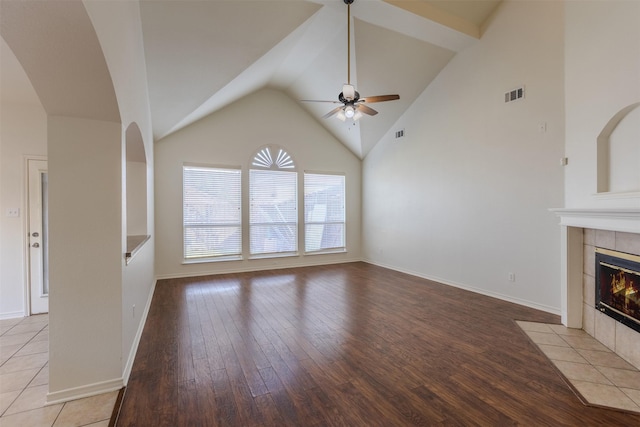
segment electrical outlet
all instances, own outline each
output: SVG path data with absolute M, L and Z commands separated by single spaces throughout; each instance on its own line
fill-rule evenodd
M 20 215 L 20 209 L 18 208 L 8 208 L 6 211 L 6 217 L 19 217 Z
M 136 309 L 135 311 L 136 307 L 135 305 L 136 304 L 132 305 L 132 314 L 133 318 L 135 318 L 135 314 L 137 313 L 135 313 Z
M 515 273 L 510 272 L 508 275 L 508 279 L 510 282 L 514 282 L 516 281 L 515 274 Z

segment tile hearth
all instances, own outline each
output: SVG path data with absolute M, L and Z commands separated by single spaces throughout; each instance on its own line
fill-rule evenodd
M 584 331 L 577 329 L 568 328 L 562 325 L 546 324 L 532 322 L 516 321 L 518 325 L 551 361 L 564 376 L 584 403 L 604 407 L 640 413 L 640 371 Z

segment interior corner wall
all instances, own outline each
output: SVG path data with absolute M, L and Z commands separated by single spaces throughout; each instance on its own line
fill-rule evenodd
M 363 257 L 370 262 L 554 313 L 560 313 L 560 230 L 557 219 L 547 208 L 563 206 L 563 168 L 559 163 L 564 153 L 563 2 L 506 2 L 500 5 L 482 38 L 473 45 L 457 54 L 392 128 L 405 128 L 405 137 L 396 140 L 391 132 L 380 141 L 363 161 Z M 503 94 L 521 85 L 525 87 L 525 98 L 505 104 Z
M 155 147 L 156 223 L 156 269 L 158 278 L 189 276 L 354 261 L 361 259 L 360 232 L 361 200 L 361 161 L 286 95 L 274 89 L 263 89 L 157 142 Z M 253 155 L 261 146 L 275 144 L 283 147 L 292 156 L 300 175 L 305 171 L 326 172 L 341 172 L 346 174 L 346 231 L 347 253 L 315 255 L 250 260 L 215 262 L 196 264 L 183 264 L 182 205 L 182 169 L 184 163 L 194 163 L 207 165 L 241 167 L 243 171 L 243 197 L 248 197 L 248 171 Z M 243 237 L 248 239 L 248 226 L 243 227 Z M 299 189 L 299 198 L 304 193 Z M 299 248 L 301 254 L 304 248 Z
M 122 345 L 121 264 L 124 260 L 121 248 L 122 233 L 121 202 L 121 145 L 122 127 L 120 123 L 56 116 L 48 116 L 50 260 L 49 369 L 49 403 L 97 391 L 122 387 L 121 351 Z
M 640 2 L 613 0 L 609 1 L 570 1 L 564 2 L 565 14 L 565 87 L 566 121 L 566 155 L 568 159 L 565 178 L 565 208 L 640 208 L 640 197 L 636 195 L 627 197 L 619 195 L 596 195 L 597 189 L 597 138 L 612 117 L 624 108 L 640 101 Z M 634 163 L 640 168 L 640 159 Z M 640 127 L 640 123 L 635 123 L 636 129 Z

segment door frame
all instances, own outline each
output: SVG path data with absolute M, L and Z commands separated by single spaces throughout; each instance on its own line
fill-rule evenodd
M 37 155 L 25 155 L 23 162 L 23 201 L 22 206 L 23 246 L 23 252 L 24 256 L 23 260 L 24 310 L 24 316 L 32 316 L 31 303 L 31 283 L 30 260 L 30 241 L 29 218 L 29 161 L 33 160 L 48 161 L 47 156 Z

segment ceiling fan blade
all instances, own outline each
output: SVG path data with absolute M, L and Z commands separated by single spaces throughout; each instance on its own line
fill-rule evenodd
M 360 102 L 365 102 L 369 103 L 380 102 L 395 100 L 401 99 L 400 98 L 400 96 L 396 94 L 392 94 L 394 95 L 384 95 L 365 97 L 359 99 Z
M 341 106 L 335 108 L 326 114 L 321 118 L 325 119 L 331 117 L 336 114 L 344 108 Z
M 356 109 L 363 113 L 367 114 L 371 116 L 378 114 L 379 113 L 375 110 L 363 104 L 357 104 L 356 107 Z
M 326 103 L 333 103 L 337 104 L 341 102 L 338 101 L 322 100 L 321 100 L 300 100 L 300 102 L 309 102 Z

